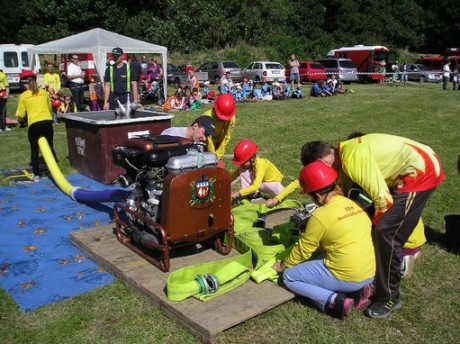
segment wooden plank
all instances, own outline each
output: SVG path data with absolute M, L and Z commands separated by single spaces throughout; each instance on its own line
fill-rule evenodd
M 186 328 L 194 335 L 204 342 L 209 343 L 214 343 L 222 332 L 236 325 L 275 307 L 293 298 L 293 294 L 269 281 L 258 284 L 250 280 L 239 287 L 214 299 L 204 302 L 192 298 L 179 302 L 169 302 L 164 290 L 169 273 L 162 272 L 132 251 L 117 241 L 113 231 L 113 225 L 73 231 L 70 235 L 71 241 L 78 246 L 81 250 L 98 264 L 143 294 L 156 306 L 162 309 L 166 315 Z M 179 249 L 178 255 L 172 250 L 171 267 L 170 271 L 174 271 L 182 267 L 226 258 L 215 251 L 191 245 L 192 246 Z M 235 256 L 239 254 L 236 250 L 232 250 L 230 256 Z

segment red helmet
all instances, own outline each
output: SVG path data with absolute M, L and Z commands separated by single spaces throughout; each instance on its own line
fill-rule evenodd
M 61 105 L 61 100 L 59 99 L 56 99 L 52 100 L 52 106 L 55 107 L 60 107 Z
M 321 161 L 316 161 L 303 167 L 299 175 L 299 181 L 302 188 L 301 193 L 309 193 L 317 191 L 332 185 L 338 177 L 338 172 L 333 168 Z
M 37 77 L 36 77 L 35 73 L 31 72 L 33 71 L 27 70 L 23 70 L 19 75 L 20 80 L 31 77 L 35 79 L 35 81 Z
M 258 146 L 253 142 L 249 140 L 245 139 L 239 141 L 235 147 L 234 150 L 234 157 L 232 161 L 234 164 L 238 166 L 243 164 L 249 160 L 257 151 L 258 150 Z
M 213 108 L 218 118 L 225 121 L 228 121 L 232 119 L 234 115 L 236 110 L 236 106 L 235 101 L 232 95 L 228 93 L 226 93 L 217 97 L 217 99 L 215 100 Z

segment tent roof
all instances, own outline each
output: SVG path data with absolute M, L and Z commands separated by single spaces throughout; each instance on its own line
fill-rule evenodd
M 145 53 L 149 52 L 160 53 L 167 53 L 167 48 L 162 46 L 149 43 L 131 38 L 102 29 L 96 28 L 78 34 L 42 44 L 28 49 L 31 53 L 46 54 L 79 53 L 87 53 L 96 50 L 110 51 L 115 47 L 121 47 L 126 53 Z
M 167 48 L 162 46 L 149 43 L 134 39 L 99 28 L 95 28 L 78 34 L 42 44 L 27 49 L 29 53 L 29 65 L 33 67 L 34 60 L 32 54 L 59 54 L 82 53 L 92 53 L 98 74 L 103 77 L 106 67 L 107 57 L 107 53 L 111 52 L 114 47 L 121 47 L 125 53 L 131 54 L 134 53 L 154 53 L 162 55 L 162 60 L 163 70 L 167 71 Z M 163 79 L 164 95 L 166 95 L 167 79 L 167 73 L 163 72 Z

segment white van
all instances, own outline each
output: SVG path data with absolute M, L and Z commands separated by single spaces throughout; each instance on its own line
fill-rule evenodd
M 23 44 L 19 45 L 11 44 L 0 44 L 0 69 L 6 74 L 10 88 L 11 89 L 19 89 L 19 74 L 25 69 L 30 69 L 28 57 L 27 49 L 35 45 L 29 44 Z M 37 73 L 39 68 L 40 68 L 40 64 L 38 55 L 35 55 L 35 68 L 34 72 Z

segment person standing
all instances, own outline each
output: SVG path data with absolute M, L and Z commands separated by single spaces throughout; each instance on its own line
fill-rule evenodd
M 58 123 L 57 114 L 59 110 L 60 105 L 60 95 L 61 83 L 60 78 L 58 74 L 54 72 L 54 67 L 50 62 L 47 66 L 47 73 L 44 74 L 44 82 L 45 88 L 49 93 L 52 100 L 54 100 L 56 105 L 59 104 L 58 106 L 52 106 L 53 119 L 53 123 L 56 124 Z
M 317 141 L 307 143 L 302 150 L 301 159 L 303 164 L 319 159 L 343 173 L 343 178 L 348 178 L 369 194 L 374 204 L 375 209 L 372 221 L 374 226 L 375 246 L 377 262 L 376 290 L 374 303 L 366 310 L 366 314 L 370 317 L 379 319 L 384 318 L 401 308 L 399 288 L 402 257 L 402 248 L 418 224 L 422 212 L 429 198 L 439 184 L 445 177 L 439 159 L 430 147 L 406 138 L 392 135 L 375 133 L 356 137 L 340 143 L 337 150 L 330 149 L 331 145 L 325 142 Z
M 400 85 L 406 86 L 408 78 L 407 69 L 407 65 L 405 62 L 401 67 L 401 74 Z
M 73 99 L 77 107 L 77 111 L 83 111 L 87 108 L 84 103 L 84 82 L 85 72 L 80 68 L 79 63 L 79 59 L 77 55 L 73 54 L 70 62 L 67 67 L 67 78 L 69 82 L 69 88 Z
M 114 60 L 106 69 L 104 79 L 104 110 L 115 110 L 118 106 L 118 99 L 122 104 L 126 104 L 129 98 L 130 102 L 134 103 L 138 102 L 139 95 L 137 82 L 138 78 L 135 70 L 131 70 L 130 64 L 123 62 L 123 50 L 118 47 L 112 50 L 112 55 Z
M 450 78 L 450 69 L 451 61 L 449 60 L 447 60 L 445 64 L 443 66 L 443 90 L 447 90 L 448 89 L 448 85 Z
M 27 120 L 28 130 L 28 136 L 31 152 L 31 161 L 33 173 L 33 181 L 37 183 L 40 179 L 39 160 L 39 148 L 38 141 L 41 137 L 45 137 L 49 145 L 56 162 L 57 157 L 53 147 L 54 132 L 52 123 L 51 106 L 51 101 L 48 92 L 43 89 L 39 88 L 36 81 L 37 77 L 31 70 L 25 70 L 19 74 L 21 87 L 24 91 L 19 98 L 16 115 L 19 123 L 23 123 Z
M 291 68 L 290 74 L 291 84 L 291 89 L 294 89 L 294 83 L 297 83 L 297 87 L 300 87 L 301 85 L 299 71 L 300 63 L 297 58 L 296 54 L 292 54 L 289 61 L 289 64 Z
M 6 131 L 11 131 L 6 122 L 7 112 L 7 102 L 9 95 L 9 85 L 7 77 L 5 73 L 0 68 L 0 132 L 5 130 Z

